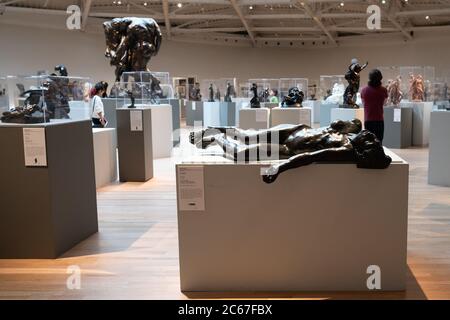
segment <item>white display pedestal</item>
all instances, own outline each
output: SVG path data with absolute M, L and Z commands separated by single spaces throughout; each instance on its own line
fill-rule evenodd
M 306 107 L 312 108 L 313 112 L 313 123 L 320 123 L 320 116 L 321 102 L 317 100 L 307 100 L 303 102 L 303 106 Z
M 330 118 L 331 122 L 338 120 L 349 121 L 355 119 L 359 119 L 362 123 L 364 128 L 364 109 L 362 108 L 357 109 L 343 108 L 337 108 L 331 110 L 331 116 Z
M 432 110 L 433 106 L 433 102 L 415 102 L 403 101 L 400 103 L 400 107 L 409 107 L 413 108 L 412 144 L 415 146 L 424 146 L 428 145 L 429 141 L 430 119 L 430 114 Z
M 266 103 L 261 103 L 261 108 L 265 108 L 272 109 L 279 107 L 279 103 L 275 103 L 265 102 Z
M 428 181 L 430 184 L 450 187 L 450 171 L 449 167 L 450 159 L 450 111 L 433 111 L 431 114 L 430 125 L 429 158 Z
M 271 109 L 271 127 L 273 127 L 282 124 L 292 124 L 294 125 L 303 124 L 307 125 L 311 127 L 312 123 L 312 109 L 304 107 L 302 108 L 278 108 L 280 107 Z
M 221 114 L 220 107 L 221 103 L 217 101 L 218 102 L 205 102 L 207 101 L 203 102 L 203 126 L 207 127 L 208 126 L 221 126 L 220 115 Z
M 153 155 L 153 159 L 155 159 L 171 157 L 173 146 L 173 138 L 172 115 L 172 106 L 168 104 L 162 104 L 160 105 L 151 105 L 152 121 L 152 135 Z
M 241 109 L 239 112 L 239 128 L 246 129 L 265 129 L 269 128 L 269 122 L 270 110 L 266 108 L 255 108 L 251 109 Z
M 173 146 L 173 138 L 172 115 L 172 106 L 169 104 L 152 105 L 138 104 L 135 106 L 138 108 L 150 108 L 151 110 L 152 135 L 153 155 L 153 159 L 165 158 L 170 157 L 172 152 Z
M 394 161 L 389 168 L 381 170 L 358 169 L 355 164 L 320 163 L 290 170 L 281 174 L 273 184 L 264 183 L 260 175 L 262 164 L 239 164 L 225 163 L 222 157 L 202 157 L 185 164 L 177 165 L 178 224 L 179 236 L 181 291 L 367 291 L 368 268 L 376 266 L 380 267 L 381 291 L 405 290 L 407 243 L 408 201 L 408 163 L 392 154 Z M 183 180 L 199 181 L 198 203 L 204 199 L 204 211 L 183 211 L 180 205 L 180 169 L 185 170 Z M 189 170 L 196 166 L 202 174 L 195 177 L 189 176 Z
M 339 104 L 334 104 L 321 102 L 320 109 L 320 127 L 326 127 L 330 125 L 331 121 L 331 110 L 334 109 L 339 108 Z
M 96 187 L 97 189 L 116 181 L 118 177 L 117 170 L 117 155 L 116 128 L 93 128 L 93 139 L 94 153 L 95 171 Z

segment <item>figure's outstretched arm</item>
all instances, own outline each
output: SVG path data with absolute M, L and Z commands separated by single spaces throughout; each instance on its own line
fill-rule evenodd
M 263 181 L 267 183 L 272 183 L 277 179 L 278 175 L 287 170 L 304 166 L 311 164 L 315 162 L 324 161 L 329 161 L 333 162 L 336 161 L 340 162 L 345 161 L 354 161 L 354 153 L 353 149 L 350 144 L 342 147 L 335 148 L 325 149 L 312 152 L 304 153 L 294 156 L 290 158 L 286 161 L 280 164 L 274 165 L 269 168 L 263 176 Z

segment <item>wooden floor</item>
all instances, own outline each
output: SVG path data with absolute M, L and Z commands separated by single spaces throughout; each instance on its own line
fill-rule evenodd
M 428 150 L 424 149 L 393 150 L 410 163 L 409 235 L 408 240 L 408 275 L 406 292 L 386 293 L 237 293 L 191 294 L 187 296 L 179 291 L 179 279 L 174 159 L 155 160 L 155 178 L 146 183 L 131 183 L 112 185 L 98 190 L 99 232 L 74 248 L 58 260 L 0 260 L 0 299 L 175 299 L 198 298 L 304 298 L 377 299 L 450 299 L 450 188 L 436 187 L 427 184 L 427 172 Z M 71 265 L 77 265 L 82 269 L 81 290 L 67 290 L 66 285 L 66 268 Z

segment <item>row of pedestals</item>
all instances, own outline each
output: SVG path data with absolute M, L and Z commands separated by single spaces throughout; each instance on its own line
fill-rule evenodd
M 154 144 L 163 143 L 172 148 L 172 140 L 160 139 L 165 135 L 172 135 L 171 109 L 170 105 L 144 106 L 133 109 L 116 109 L 116 128 L 92 128 L 91 120 L 71 121 L 62 121 L 31 125 L 13 124 L 0 124 L 0 149 L 4 151 L 0 160 L 0 193 L 4 199 L 0 213 L 0 258 L 56 258 L 98 230 L 96 189 L 116 181 L 118 173 L 121 181 L 147 181 L 153 177 Z M 155 141 L 154 131 L 160 140 Z
M 303 110 L 309 110 L 299 112 L 300 108 L 280 108 L 278 103 L 261 103 L 261 108 L 257 108 L 253 109 L 249 107 L 249 99 L 236 99 L 232 102 L 218 102 L 186 101 L 186 124 L 190 126 L 236 126 L 242 128 L 264 129 L 279 124 L 297 124 L 301 123 L 311 125 L 315 116 L 314 114 L 317 104 L 309 103 L 306 101 Z M 272 115 L 275 115 L 275 120 L 272 121 Z

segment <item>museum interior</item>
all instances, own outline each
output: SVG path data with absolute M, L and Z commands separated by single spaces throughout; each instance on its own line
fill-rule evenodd
M 337 299 L 450 300 L 450 62 L 450 0 L 0 0 L 0 300 L 70 300 L 311 299 Z

